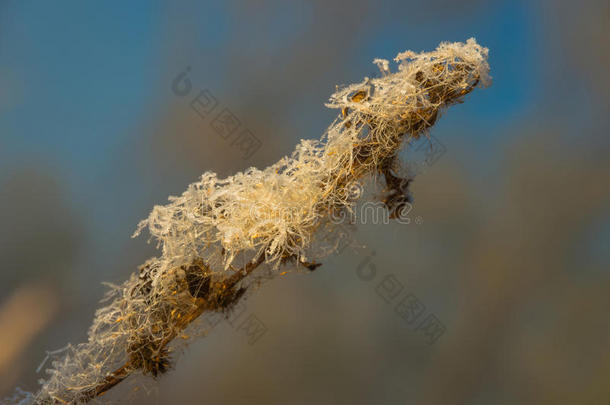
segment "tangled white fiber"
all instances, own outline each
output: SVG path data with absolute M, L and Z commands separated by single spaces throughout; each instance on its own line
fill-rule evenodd
M 320 140 L 302 140 L 292 155 L 263 170 L 252 168 L 225 179 L 219 179 L 215 173 L 206 172 L 179 197 L 170 197 L 167 205 L 155 206 L 149 217 L 140 223 L 134 236 L 146 229 L 162 248 L 161 255 L 148 261 L 122 285 L 112 287 L 102 308 L 97 311 L 86 342 L 72 347 L 54 361 L 40 390 L 24 399 L 22 403 L 59 404 L 86 402 L 101 395 L 132 374 L 158 375 L 168 369 L 171 354 L 175 353 L 187 327 L 190 335 L 206 334 L 200 321 L 204 313 L 227 312 L 260 277 L 276 274 L 279 268 L 288 266 L 315 269 L 321 256 L 333 250 L 334 217 L 353 208 L 360 195 L 353 194 L 354 187 L 372 177 L 385 178 L 385 195 L 383 202 L 393 217 L 398 217 L 410 198 L 408 187 L 410 180 L 396 175 L 397 153 L 411 139 L 425 136 L 443 108 L 460 101 L 477 86 L 490 83 L 487 50 L 470 38 L 466 43 L 442 43 L 435 51 L 426 53 L 403 52 L 397 56 L 398 70 L 391 73 L 388 60 L 375 60 L 382 75 L 342 88 L 332 95 L 327 106 L 342 111 Z

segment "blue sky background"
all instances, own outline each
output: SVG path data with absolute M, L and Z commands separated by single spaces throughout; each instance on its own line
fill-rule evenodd
M 168 88 L 173 76 L 190 64 L 201 86 L 210 86 L 218 96 L 239 107 L 239 102 L 228 98 L 242 91 L 234 87 L 235 78 L 226 71 L 223 60 L 230 52 L 247 54 L 247 62 L 260 66 L 273 62 L 280 70 L 285 53 L 299 53 L 292 44 L 316 25 L 315 16 L 306 4 L 279 4 L 264 21 L 255 17 L 250 21 L 238 21 L 231 9 L 239 6 L 221 2 L 195 6 L 196 22 L 191 33 L 188 20 L 182 33 L 180 20 L 168 21 L 188 8 L 174 7 L 158 2 L 139 2 L 98 4 L 77 2 L 61 7 L 50 3 L 8 2 L 3 6 L 0 42 L 0 71 L 4 80 L 0 124 L 1 137 L 0 162 L 5 179 L 16 167 L 46 165 L 61 176 L 77 207 L 94 205 L 105 200 L 109 188 L 120 187 L 117 183 L 130 181 L 128 188 L 137 194 L 131 159 L 135 149 L 150 138 L 150 126 L 160 112 L 177 101 Z M 485 4 L 465 3 L 465 8 L 439 12 L 441 20 L 435 21 L 429 13 L 397 15 L 394 5 L 381 6 L 372 24 L 366 21 L 352 21 L 357 45 L 345 54 L 340 67 L 330 69 L 318 80 L 326 84 L 301 97 L 308 102 L 285 108 L 299 130 L 292 134 L 278 134 L 289 144 L 295 144 L 299 137 L 318 137 L 327 124 L 324 103 L 335 84 L 359 80 L 365 75 L 375 73 L 371 60 L 376 57 L 390 58 L 403 49 L 428 50 L 444 40 L 464 40 L 473 35 L 489 49 L 494 85 L 453 112 L 452 122 L 439 122 L 439 134 L 452 125 L 469 126 L 471 132 L 464 141 L 484 155 L 502 140 L 511 125 L 535 109 L 543 84 L 534 57 L 540 53 L 540 44 L 535 39 L 536 25 L 540 20 L 535 8 L 521 2 L 507 1 Z M 91 226 L 103 227 L 116 216 L 114 209 L 96 214 L 99 222 Z M 248 64 L 231 67 L 235 75 L 248 75 Z M 324 60 L 311 59 L 310 63 L 324 70 Z M 271 59 L 258 60 L 258 50 Z M 460 18 L 451 18 L 450 13 L 459 13 Z
M 63 312 L 30 345 L 15 376 L 30 390 L 39 376 L 32 371 L 45 350 L 82 339 L 102 292 L 101 281 L 119 282 L 155 251 L 143 238 L 129 239 L 138 221 L 170 195 L 180 193 L 206 169 L 227 175 L 251 166 L 268 166 L 291 151 L 300 138 L 319 138 L 336 113 L 323 106 L 335 85 L 353 82 L 375 73 L 374 57 L 391 59 L 404 49 L 431 50 L 442 41 L 464 41 L 472 36 L 489 49 L 493 86 L 473 93 L 464 104 L 450 108 L 431 132 L 447 146 L 447 155 L 415 184 L 416 205 L 426 220 L 424 227 L 368 229 L 359 233 L 364 245 L 377 249 L 378 268 L 404 268 L 403 275 L 454 330 L 444 346 L 426 348 L 371 303 L 369 288 L 356 281 L 345 282 L 330 269 L 354 268 L 358 255 L 334 259 L 320 278 L 303 287 L 298 281 L 286 281 L 286 292 L 276 289 L 252 304 L 275 329 L 275 346 L 291 356 L 302 375 L 279 360 L 270 342 L 251 352 L 226 354 L 238 337 L 212 341 L 194 350 L 194 359 L 221 353 L 232 359 L 220 374 L 192 360 L 161 384 L 159 404 L 176 394 L 182 403 L 192 403 L 198 383 L 184 377 L 192 373 L 211 376 L 222 394 L 239 362 L 254 358 L 269 368 L 243 368 L 271 380 L 277 367 L 287 388 L 308 399 L 295 374 L 314 387 L 311 399 L 324 404 L 324 384 L 314 375 L 346 374 L 338 384 L 335 400 L 366 403 L 383 389 L 388 404 L 408 398 L 428 404 L 446 403 L 435 396 L 434 383 L 470 403 L 558 403 L 569 398 L 570 386 L 555 397 L 552 388 L 591 365 L 575 354 L 574 346 L 593 345 L 588 338 L 609 335 L 593 326 L 590 306 L 604 311 L 607 292 L 595 290 L 608 281 L 610 222 L 606 204 L 609 100 L 608 7 L 605 2 L 497 1 L 468 0 L 323 2 L 317 1 L 193 2 L 52 2 L 4 1 L 0 6 L 0 240 L 2 267 L 0 298 L 41 277 L 57 291 Z M 171 93 L 171 82 L 188 65 L 195 90 L 207 88 L 261 140 L 263 147 L 247 161 L 190 109 L 188 100 Z M 341 309 L 346 301 L 363 311 L 362 339 L 340 345 L 316 340 L 319 350 L 280 344 L 297 339 L 299 320 L 311 322 L 311 331 L 323 330 L 329 337 L 348 335 L 354 326 Z M 513 345 L 516 340 L 532 348 L 557 327 L 551 320 L 555 308 L 583 327 L 592 327 L 564 345 L 538 350 L 540 358 Z M 243 389 L 249 396 L 231 398 L 234 403 L 247 403 L 246 399 L 283 403 L 291 397 L 272 384 L 259 381 Z M 338 307 L 320 320 L 299 302 L 298 298 Z M 559 353 L 574 355 L 580 364 L 542 378 L 545 371 L 565 369 L 550 361 Z M 461 372 L 457 362 L 468 354 L 481 369 Z M 355 375 L 359 362 L 374 362 L 372 374 Z M 370 390 L 349 388 L 366 375 L 373 380 Z M 270 304 L 280 299 L 290 300 L 283 312 Z M 481 386 L 463 379 L 468 373 L 486 382 Z M 377 350 L 380 357 L 347 359 Z M 334 368 L 323 361 L 328 356 L 346 368 Z M 314 368 L 302 364 L 303 358 L 319 359 Z M 527 381 L 535 381 L 543 387 L 537 395 Z M 529 275 L 519 282 L 513 279 L 514 272 Z M 362 294 L 370 300 L 359 305 Z M 461 381 L 463 390 L 450 382 Z M 588 388 L 584 382 L 573 390 Z

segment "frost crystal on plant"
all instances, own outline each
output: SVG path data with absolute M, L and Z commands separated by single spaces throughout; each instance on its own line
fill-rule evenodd
M 170 355 L 180 346 L 175 343 L 187 330 L 195 334 L 207 332 L 195 320 L 214 312 L 227 312 L 261 276 L 274 276 L 280 267 L 291 264 L 312 269 L 333 247 L 334 218 L 353 209 L 359 197 L 353 190 L 369 178 L 380 176 L 385 180 L 384 204 L 394 218 L 398 216 L 410 198 L 408 187 L 410 180 L 396 175 L 398 151 L 409 140 L 423 136 L 436 121 L 443 108 L 460 101 L 477 86 L 490 83 L 487 51 L 472 38 L 465 43 L 442 43 L 435 51 L 424 53 L 404 52 L 397 55 L 398 70 L 391 73 L 389 60 L 375 59 L 382 76 L 340 88 L 331 97 L 326 106 L 339 109 L 341 113 L 319 140 L 301 140 L 292 155 L 263 170 L 252 168 L 224 179 L 207 171 L 180 196 L 170 197 L 168 204 L 154 207 L 148 218 L 140 223 L 134 236 L 146 229 L 162 249 L 160 256 L 149 260 L 121 286 L 111 286 L 104 306 L 97 311 L 86 342 L 70 348 L 62 357 L 54 361 L 48 377 L 32 401 L 40 404 L 85 402 L 102 394 L 131 374 L 140 373 L 156 376 L 168 370 Z

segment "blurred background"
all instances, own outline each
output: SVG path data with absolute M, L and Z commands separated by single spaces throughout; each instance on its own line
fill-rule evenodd
M 473 92 L 464 104 L 450 108 L 432 131 L 447 152 L 413 183 L 415 223 L 361 226 L 352 236 L 356 242 L 310 275 L 293 274 L 271 281 L 247 301 L 246 313 L 264 325 L 264 333 L 253 340 L 239 322 L 221 322 L 208 337 L 195 341 L 178 360 L 174 370 L 137 393 L 128 383 L 103 399 L 140 404 L 339 404 L 607 404 L 610 397 L 610 248 L 610 149 L 608 115 L 610 111 L 610 2 L 600 1 L 321 1 L 312 1 L 138 2 L 1 2 L 0 16 L 0 398 L 11 394 L 16 386 L 33 391 L 44 373 L 35 371 L 48 352 L 85 340 L 88 326 L 106 288 L 102 281 L 120 283 L 156 250 L 144 237 L 130 239 L 138 221 L 170 195 L 179 194 L 206 169 L 226 176 L 251 166 L 265 167 L 291 151 L 300 138 L 318 138 L 336 114 L 322 105 L 338 84 L 350 83 L 375 74 L 374 57 L 391 58 L 404 49 L 432 50 L 442 41 L 464 41 L 472 36 L 489 49 L 493 86 Z M 189 104 L 205 88 L 218 103 L 216 111 L 228 108 L 260 143 L 252 154 L 218 135 L 211 125 L 213 115 L 199 115 Z M 424 319 L 436 319 L 437 333 L 400 316 L 399 305 L 404 296 L 416 297 Z M 171 88 L 174 79 L 186 70 L 192 87 L 186 95 Z M 383 294 L 389 276 L 402 287 L 396 299 Z

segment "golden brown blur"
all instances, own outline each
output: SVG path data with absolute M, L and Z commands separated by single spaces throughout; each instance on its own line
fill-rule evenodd
M 16 290 L 0 307 L 0 339 L 3 347 L 0 353 L 0 375 L 2 383 L 0 389 L 7 390 L 14 384 L 19 373 L 14 372 L 16 367 L 20 368 L 18 361 L 20 357 L 36 335 L 53 319 L 56 311 L 56 299 L 49 287 L 32 285 L 27 285 Z
M 148 385 L 135 378 L 106 394 L 102 400 L 140 404 L 607 404 L 610 399 L 610 248 L 610 149 L 608 117 L 610 113 L 610 7 L 606 1 L 431 1 L 263 2 L 200 3 L 96 9 L 76 3 L 68 7 L 0 5 L 0 259 L 0 397 L 11 396 L 16 386 L 32 392 L 45 373 L 35 371 L 48 352 L 85 340 L 93 314 L 106 289 L 102 282 L 120 283 L 156 251 L 144 238 L 130 239 L 137 222 L 208 169 L 225 176 L 250 166 L 265 167 L 291 151 L 300 138 L 318 138 L 337 113 L 322 106 L 336 86 L 375 74 L 374 57 L 390 59 L 404 49 L 431 50 L 441 41 L 463 41 L 472 36 L 490 51 L 492 87 L 469 95 L 465 103 L 447 111 L 431 131 L 447 151 L 416 178 L 412 186 L 414 201 L 411 224 L 363 224 L 350 234 L 353 243 L 310 274 L 290 274 L 266 283 L 231 320 L 219 319 L 211 334 L 194 342 L 175 361 L 173 370 Z M 214 116 L 226 109 L 261 142 L 251 155 L 231 134 L 213 125 Z M 192 88 L 178 93 L 172 82 L 186 70 Z M 191 105 L 199 94 L 216 105 L 213 112 Z M 431 337 L 431 318 L 444 328 Z

